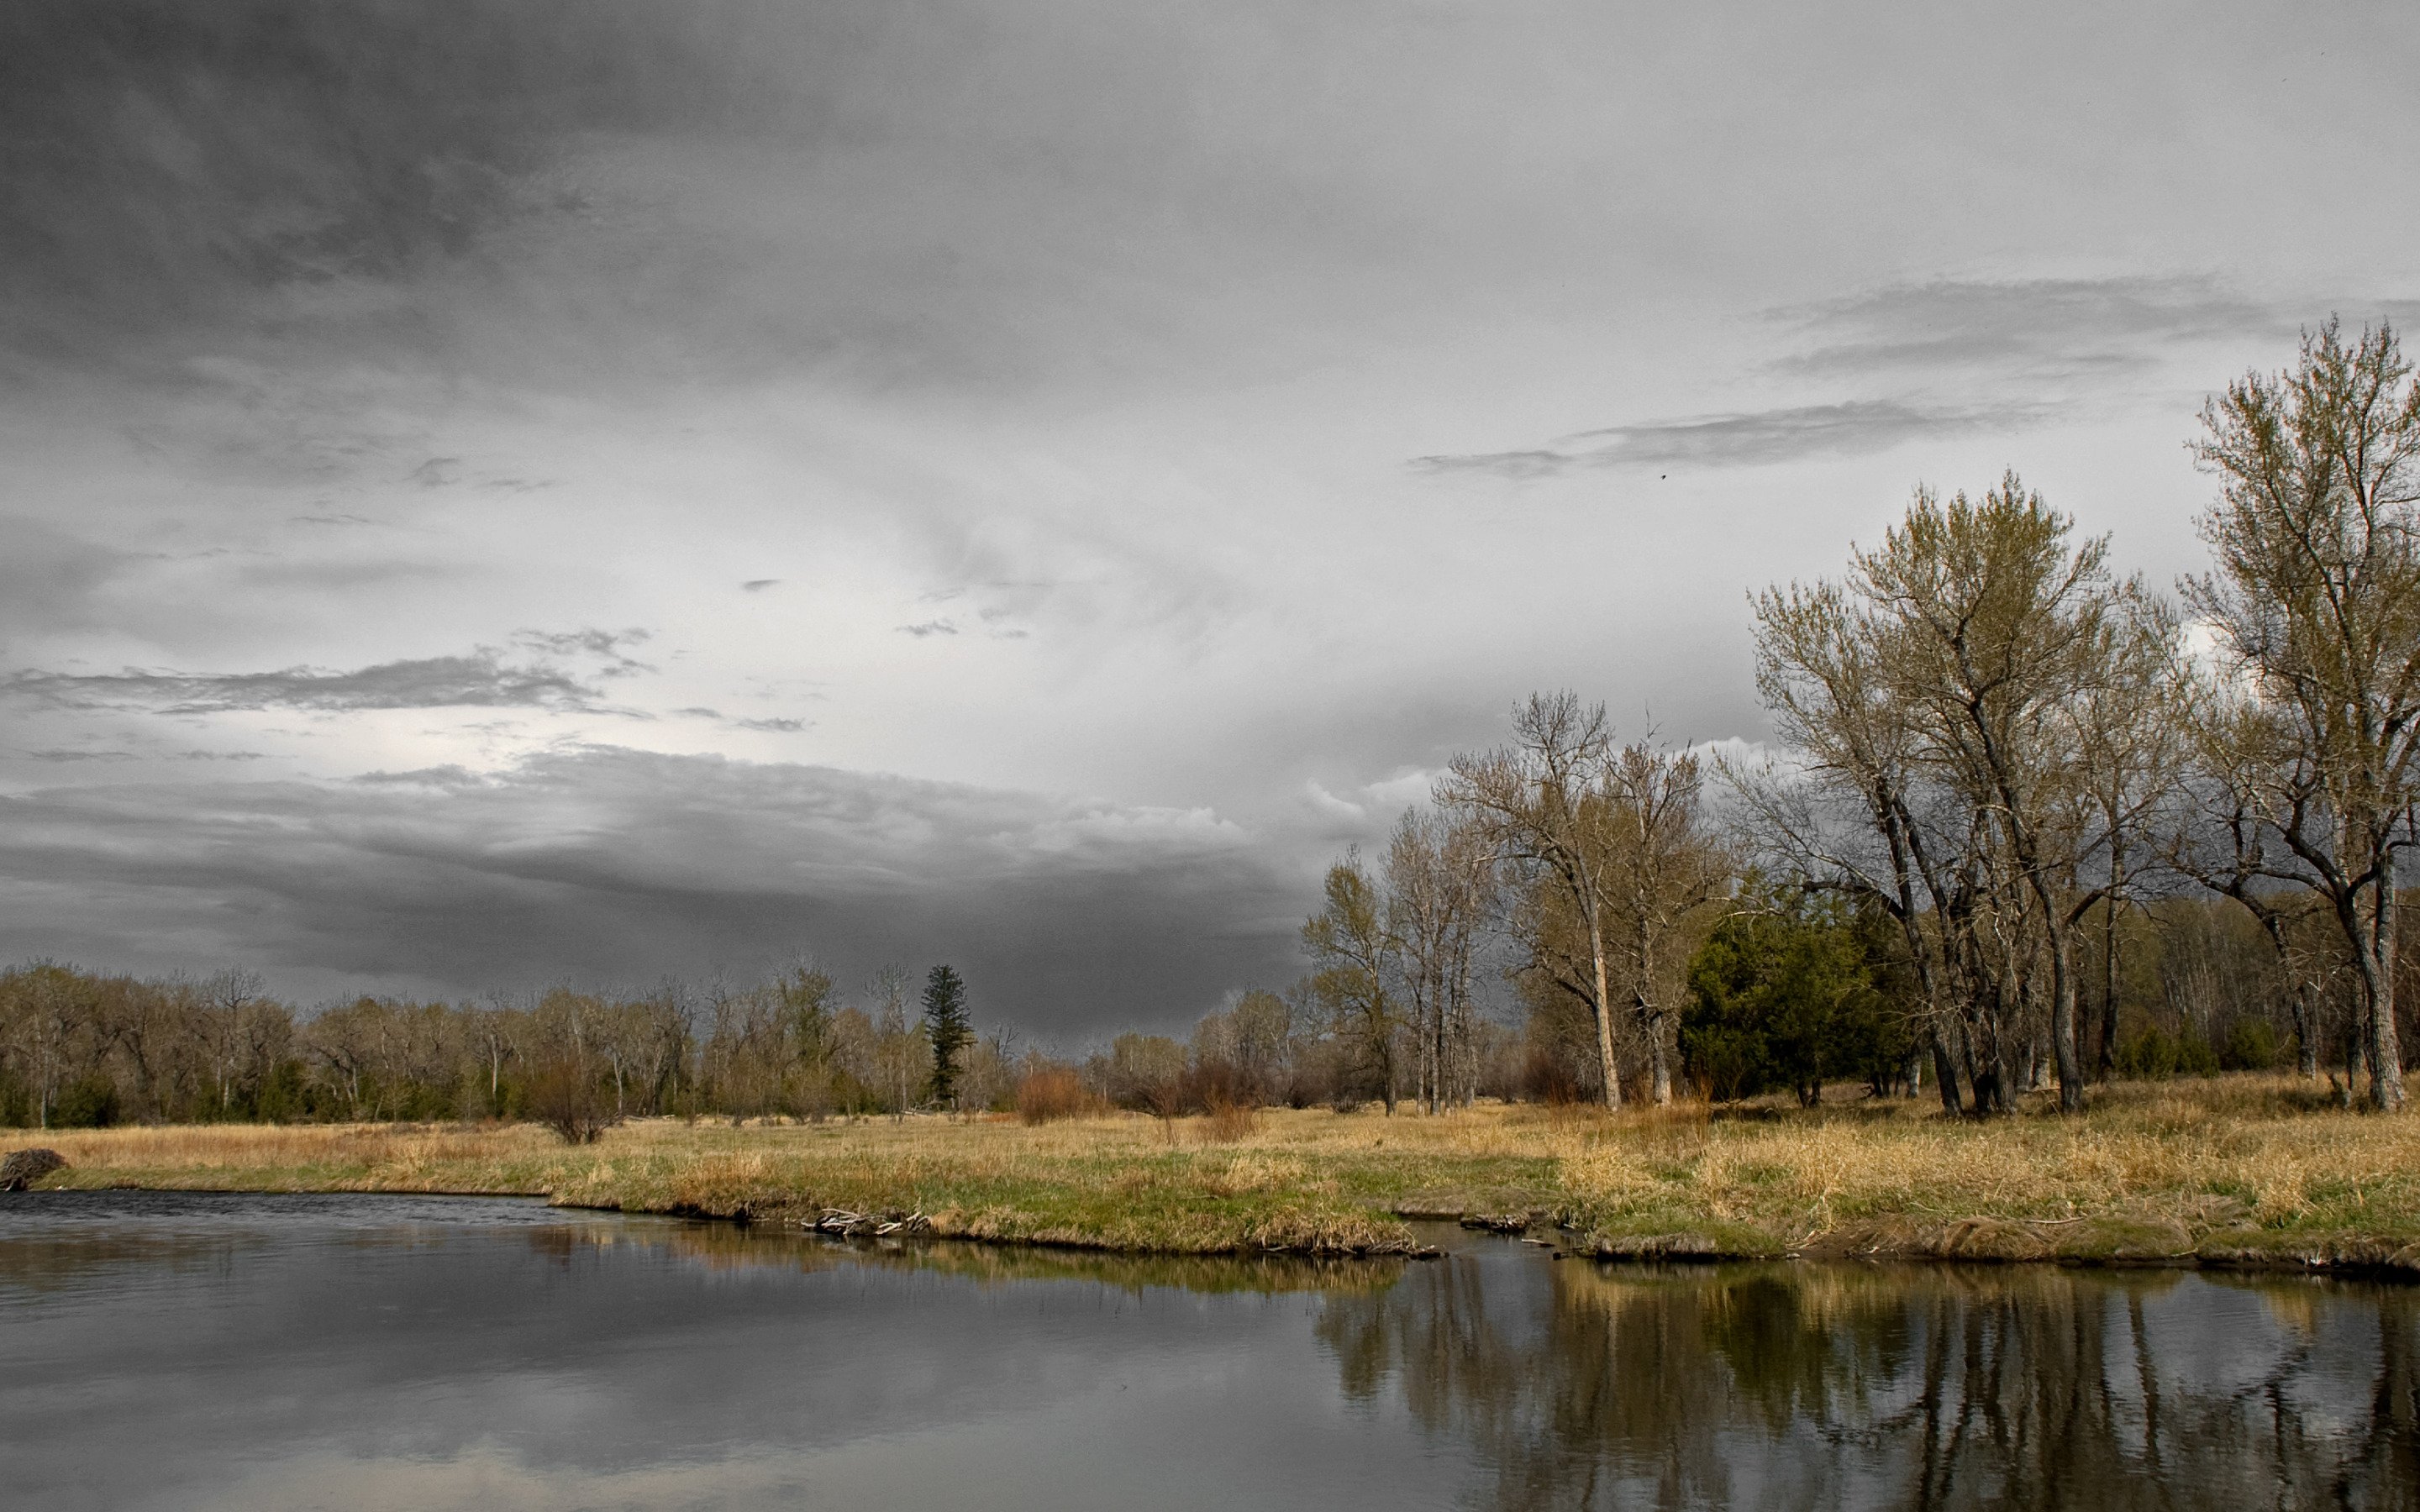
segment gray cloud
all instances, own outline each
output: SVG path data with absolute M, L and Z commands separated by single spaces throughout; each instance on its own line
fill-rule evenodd
M 748 88 L 745 58 L 710 63 L 702 50 L 717 29 L 685 14 L 609 0 L 574 19 L 551 8 L 365 5 L 340 14 L 278 4 L 211 11 L 148 0 L 84 5 L 35 0 L 0 10 L 0 141 L 8 141 L 9 193 L 0 212 L 0 250 L 16 287 L 0 324 L 8 349 L 54 362 L 103 362 L 263 313 L 261 294 L 293 290 L 325 320 L 375 331 L 406 349 L 427 339 L 409 308 L 364 295 L 367 285 L 477 260 L 490 238 L 518 222 L 579 213 L 577 196 L 546 194 L 537 180 L 566 132 L 680 127 L 732 110 Z
M 1786 369 L 1820 373 L 1857 373 L 1901 369 L 2013 367 L 2081 376 L 2140 368 L 2169 344 L 2247 335 L 2290 337 L 2296 322 L 2272 305 L 2242 297 L 2208 275 L 2137 276 L 2098 279 L 1940 280 L 1896 285 L 1828 301 L 1769 311 L 1776 320 L 1798 327 L 1813 346 L 1776 363 Z
M 782 579 L 768 578 L 744 581 L 740 585 L 744 592 L 756 593 L 779 584 Z
M 0 691 L 69 710 L 139 709 L 167 714 L 192 714 L 283 708 L 324 712 L 467 706 L 528 707 L 600 712 L 597 691 L 563 670 L 543 664 L 513 667 L 484 649 L 474 655 L 396 661 L 344 672 L 300 667 L 256 673 L 195 674 L 133 670 L 109 675 L 27 671 L 0 681 Z
M 1431 473 L 1486 472 L 1515 480 L 1549 476 L 1582 468 L 1678 465 L 1714 467 L 1766 465 L 1818 455 L 1876 454 L 1919 437 L 2011 425 L 2041 416 L 2041 406 L 2011 406 L 1995 409 L 1953 409 L 1918 406 L 1892 400 L 1858 400 L 1834 404 L 1665 420 L 1595 429 L 1562 439 L 1550 447 L 1484 454 L 1430 455 L 1413 459 L 1413 468 Z
M 95 592 L 138 559 L 123 551 L 101 547 L 44 523 L 16 516 L 0 516 L 0 632 L 37 628 L 52 631 L 84 628 L 95 623 L 92 600 Z
M 148 938 L 223 959 L 252 961 L 294 981 L 397 980 L 460 995 L 557 979 L 592 981 L 759 967 L 810 948 L 853 980 L 887 959 L 955 961 L 970 975 L 985 1014 L 1064 1037 L 1138 1022 L 1186 1023 L 1232 986 L 1291 980 L 1300 886 L 1243 832 L 1206 811 L 1109 805 L 814 767 L 591 748 L 536 757 L 499 776 L 442 767 L 342 782 L 151 782 L 51 788 L 0 799 L 0 871 L 13 901 L 0 943 L 163 970 L 185 962 L 127 960 Z M 93 899 L 112 898 L 107 927 L 96 926 Z
M 627 650 L 653 639 L 648 629 L 634 627 L 614 633 L 593 628 L 566 632 L 520 631 L 514 638 L 516 643 L 539 652 L 560 656 L 585 656 L 605 662 L 598 675 L 620 676 L 657 670 L 653 665 L 631 658 Z
M 947 620 L 937 619 L 911 625 L 905 625 L 894 627 L 900 632 L 921 639 L 937 635 L 956 636 L 959 632 L 955 625 Z
M 771 717 L 743 718 L 727 716 L 718 709 L 705 706 L 691 706 L 674 710 L 676 715 L 710 720 L 735 728 L 771 733 L 797 733 L 808 728 L 810 721 L 792 717 Z
M 1765 312 L 1811 345 L 1769 364 L 1776 371 L 1825 376 L 1922 375 L 1930 387 L 1977 391 L 1982 397 L 1963 404 L 1874 398 L 1641 423 L 1581 432 L 1539 448 L 1418 457 L 1412 466 L 1431 472 L 1483 472 L 1515 480 L 1551 476 L 1587 466 L 1758 466 L 1815 456 L 1878 453 L 1919 437 L 2019 426 L 2055 417 L 2065 400 L 2040 396 L 2043 382 L 2091 387 L 2140 373 L 2175 344 L 2254 335 L 2290 337 L 2295 324 L 2273 306 L 2236 294 L 2211 276 L 2142 276 L 2100 279 L 1940 280 L 1895 285 L 1836 300 Z M 2011 379 L 2023 379 L 2032 399 L 2003 397 Z

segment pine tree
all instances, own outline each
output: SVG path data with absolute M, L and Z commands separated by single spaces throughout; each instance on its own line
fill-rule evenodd
M 940 964 L 931 969 L 923 996 L 926 1034 L 933 1053 L 931 1090 L 935 1100 L 948 1105 L 954 1101 L 959 1054 L 972 1038 L 966 1003 L 966 987 L 962 978 L 948 964 Z

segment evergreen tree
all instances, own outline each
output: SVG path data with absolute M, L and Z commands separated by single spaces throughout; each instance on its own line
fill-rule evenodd
M 1733 912 L 1717 925 L 1693 962 L 1681 1041 L 1687 1063 L 1716 1101 L 1730 1101 L 1778 1087 L 1791 1088 L 1804 1105 L 1817 1103 L 1824 1080 L 1852 1074 L 1886 1087 L 1906 1056 L 1906 1033 L 1893 1001 L 1896 987 L 1881 920 L 1839 895 L 1811 893 L 1751 874 Z
M 950 1104 L 954 1099 L 960 1054 L 972 1038 L 966 1002 L 966 987 L 962 978 L 948 964 L 940 964 L 931 969 L 923 996 L 925 1030 L 933 1054 L 931 1090 L 936 1101 Z

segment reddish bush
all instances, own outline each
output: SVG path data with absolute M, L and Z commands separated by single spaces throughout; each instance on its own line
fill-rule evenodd
M 1099 1101 L 1073 1070 L 1063 1067 L 1046 1067 L 1031 1072 L 1018 1082 L 1016 1097 L 1016 1115 L 1028 1125 L 1039 1125 L 1055 1119 L 1079 1117 L 1098 1111 Z

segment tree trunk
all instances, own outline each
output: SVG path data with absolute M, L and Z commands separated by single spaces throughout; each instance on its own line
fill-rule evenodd
M 1591 1005 L 1594 1011 L 1604 1103 L 1608 1109 L 1619 1110 L 1622 1104 L 1622 1097 L 1615 1058 L 1608 997 L 1608 978 L 1601 927 L 1591 918 L 1590 927 L 1595 995 Z
M 1936 1079 L 1936 1088 L 1947 1114 L 1954 1118 L 1962 1116 L 1965 1111 L 1962 1097 L 1960 1081 L 1955 1063 L 1942 1038 L 1937 1021 L 1931 1028 L 1929 1035 Z
M 1669 1055 L 1667 1044 L 1667 1017 L 1659 1011 L 1647 1014 L 1647 1026 L 1651 1044 L 1652 1065 L 1652 1102 L 1658 1107 L 1668 1106 L 1672 1100 L 1672 1082 Z
M 2077 1036 L 2077 995 L 2072 956 L 2071 931 L 2053 910 L 2055 905 L 2046 889 L 2039 891 L 2045 912 L 2045 923 L 2051 936 L 2053 992 L 2051 1021 L 2052 1048 L 2058 1083 L 2059 1103 L 2062 1113 L 2081 1113 L 2085 1106 L 2085 1086 Z
M 2305 980 L 2296 984 L 2289 1008 L 2298 1041 L 2298 1070 L 2305 1078 L 2316 1080 L 2319 1074 L 2319 1050 L 2315 983 Z
M 2117 864 L 2113 855 L 2112 874 L 2112 891 L 2105 904 L 2102 962 L 2103 974 L 2101 1032 L 2096 1059 L 2096 1078 L 2106 1081 L 2115 1075 L 2118 1020 L 2118 969 L 2116 924 L 2118 904 L 2116 894 Z
M 2400 1111 L 2404 1103 L 2397 1029 L 2395 1017 L 2395 975 L 2397 914 L 2395 887 L 2395 854 L 2390 844 L 2380 847 L 2366 949 L 2374 963 L 2368 1014 L 2367 1052 L 2370 1063 L 2370 1102 L 2380 1111 Z

